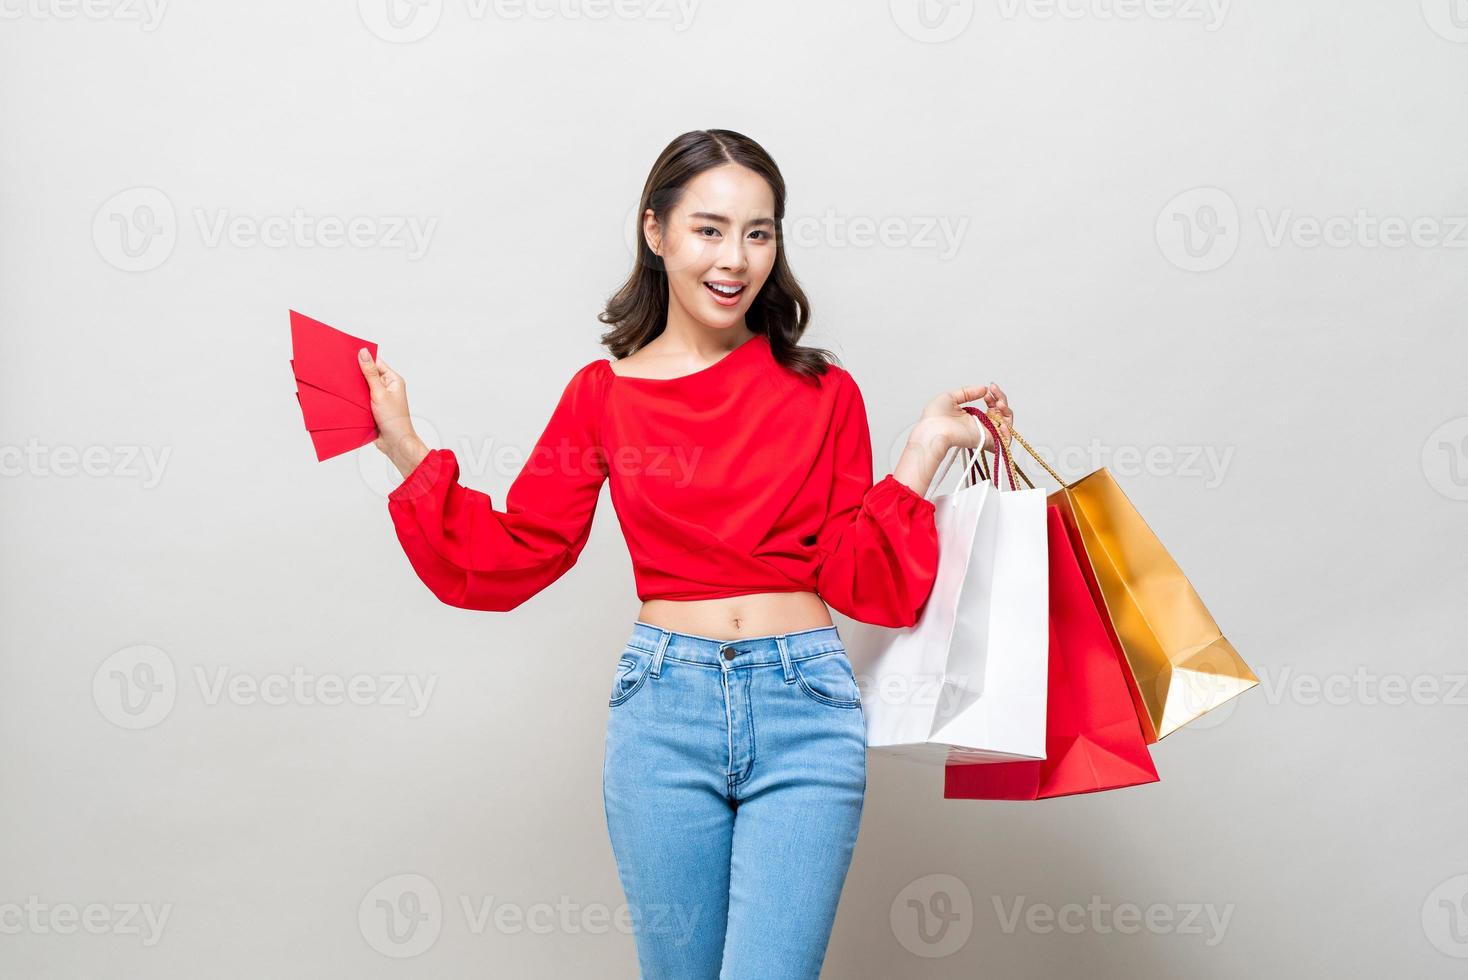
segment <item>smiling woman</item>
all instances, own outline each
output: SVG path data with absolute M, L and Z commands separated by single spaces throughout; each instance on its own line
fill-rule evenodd
M 508 611 L 543 591 L 572 567 L 586 544 L 602 486 L 606 482 L 630 553 L 641 610 L 612 679 L 603 777 L 606 818 L 623 886 L 633 910 L 639 958 L 644 977 L 771 976 L 817 978 L 860 823 L 866 781 L 864 720 L 859 691 L 830 609 L 878 626 L 911 626 L 918 620 L 934 583 L 939 555 L 934 503 L 923 494 L 950 447 L 983 445 L 983 431 L 962 404 L 980 398 L 1007 419 L 1012 415 L 998 386 L 970 385 L 939 393 L 923 410 L 896 468 L 875 483 L 870 433 L 861 389 L 828 351 L 800 346 L 810 309 L 781 246 L 786 187 L 765 150 L 737 132 L 710 130 L 683 134 L 663 151 L 643 188 L 638 254 L 630 275 L 599 317 L 613 328 L 601 338 L 613 357 L 584 364 L 566 385 L 534 450 L 497 510 L 488 494 L 461 486 L 453 452 L 427 449 L 411 430 L 401 377 L 364 360 L 382 447 L 406 478 L 388 497 L 396 533 L 416 573 L 443 602 L 463 608 Z M 637 912 L 662 907 L 700 910 L 694 936 L 669 936 Z

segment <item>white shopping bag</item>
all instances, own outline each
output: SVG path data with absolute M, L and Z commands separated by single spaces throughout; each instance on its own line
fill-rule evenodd
M 843 628 L 845 647 L 862 692 L 868 746 L 874 750 L 939 765 L 1045 759 L 1049 648 L 1046 494 L 1045 489 L 1000 489 L 997 480 L 1003 467 L 996 459 L 995 482 L 973 480 L 973 469 L 983 456 L 960 448 L 963 475 L 953 493 L 933 497 L 940 552 L 935 585 L 916 625 L 895 629 L 859 623 Z M 952 461 L 947 460 L 933 487 L 941 484 Z

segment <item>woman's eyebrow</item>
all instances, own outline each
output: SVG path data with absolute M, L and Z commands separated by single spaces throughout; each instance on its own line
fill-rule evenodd
M 726 224 L 730 224 L 730 219 L 723 215 L 709 212 L 695 212 L 687 216 L 691 219 L 699 219 L 712 221 Z M 750 220 L 749 225 L 761 225 L 774 226 L 774 220 L 769 217 L 761 217 Z

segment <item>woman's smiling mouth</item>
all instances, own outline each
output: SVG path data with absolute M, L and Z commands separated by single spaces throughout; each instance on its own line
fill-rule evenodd
M 706 281 L 702 284 L 712 295 L 716 302 L 722 306 L 731 307 L 738 303 L 747 284 L 735 281 Z

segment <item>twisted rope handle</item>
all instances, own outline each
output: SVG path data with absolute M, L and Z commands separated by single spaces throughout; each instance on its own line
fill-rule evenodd
M 1010 451 L 1010 447 L 1002 440 L 998 428 L 1000 417 L 993 409 L 986 415 L 976 408 L 969 406 L 963 406 L 964 410 L 975 417 L 978 422 L 988 430 L 992 437 L 996 454 L 996 463 L 993 482 L 996 487 L 1000 487 L 999 478 L 999 463 L 1003 463 L 1009 480 L 1010 490 L 1019 489 L 1019 478 L 1023 478 L 1026 484 L 1033 488 L 1033 484 L 1019 471 Z M 982 448 L 975 451 L 982 458 Z
M 972 450 L 975 458 L 966 464 L 964 476 L 960 483 L 960 488 L 967 486 L 975 466 L 986 480 L 999 487 L 997 463 L 1001 457 L 1005 462 L 1011 489 L 1017 489 L 1016 474 L 1030 490 L 1036 486 L 1014 459 L 1009 446 L 1000 437 L 998 429 L 1003 417 L 995 408 L 984 412 L 972 406 L 962 406 L 965 411 L 972 415 L 991 433 L 996 449 L 996 468 L 991 478 L 984 461 L 982 448 Z M 1011 435 L 1045 470 L 1061 489 L 1068 489 L 1071 484 L 1062 478 L 1011 425 L 1010 429 Z
M 1012 426 L 1010 430 L 1013 437 L 1045 470 L 1061 489 L 1068 489 L 1071 484 L 1060 476 Z M 1034 488 L 1033 484 L 1023 471 L 1019 470 L 1020 475 L 1029 487 Z M 997 426 L 998 418 L 998 412 L 992 409 L 988 413 L 989 417 L 994 420 Z

